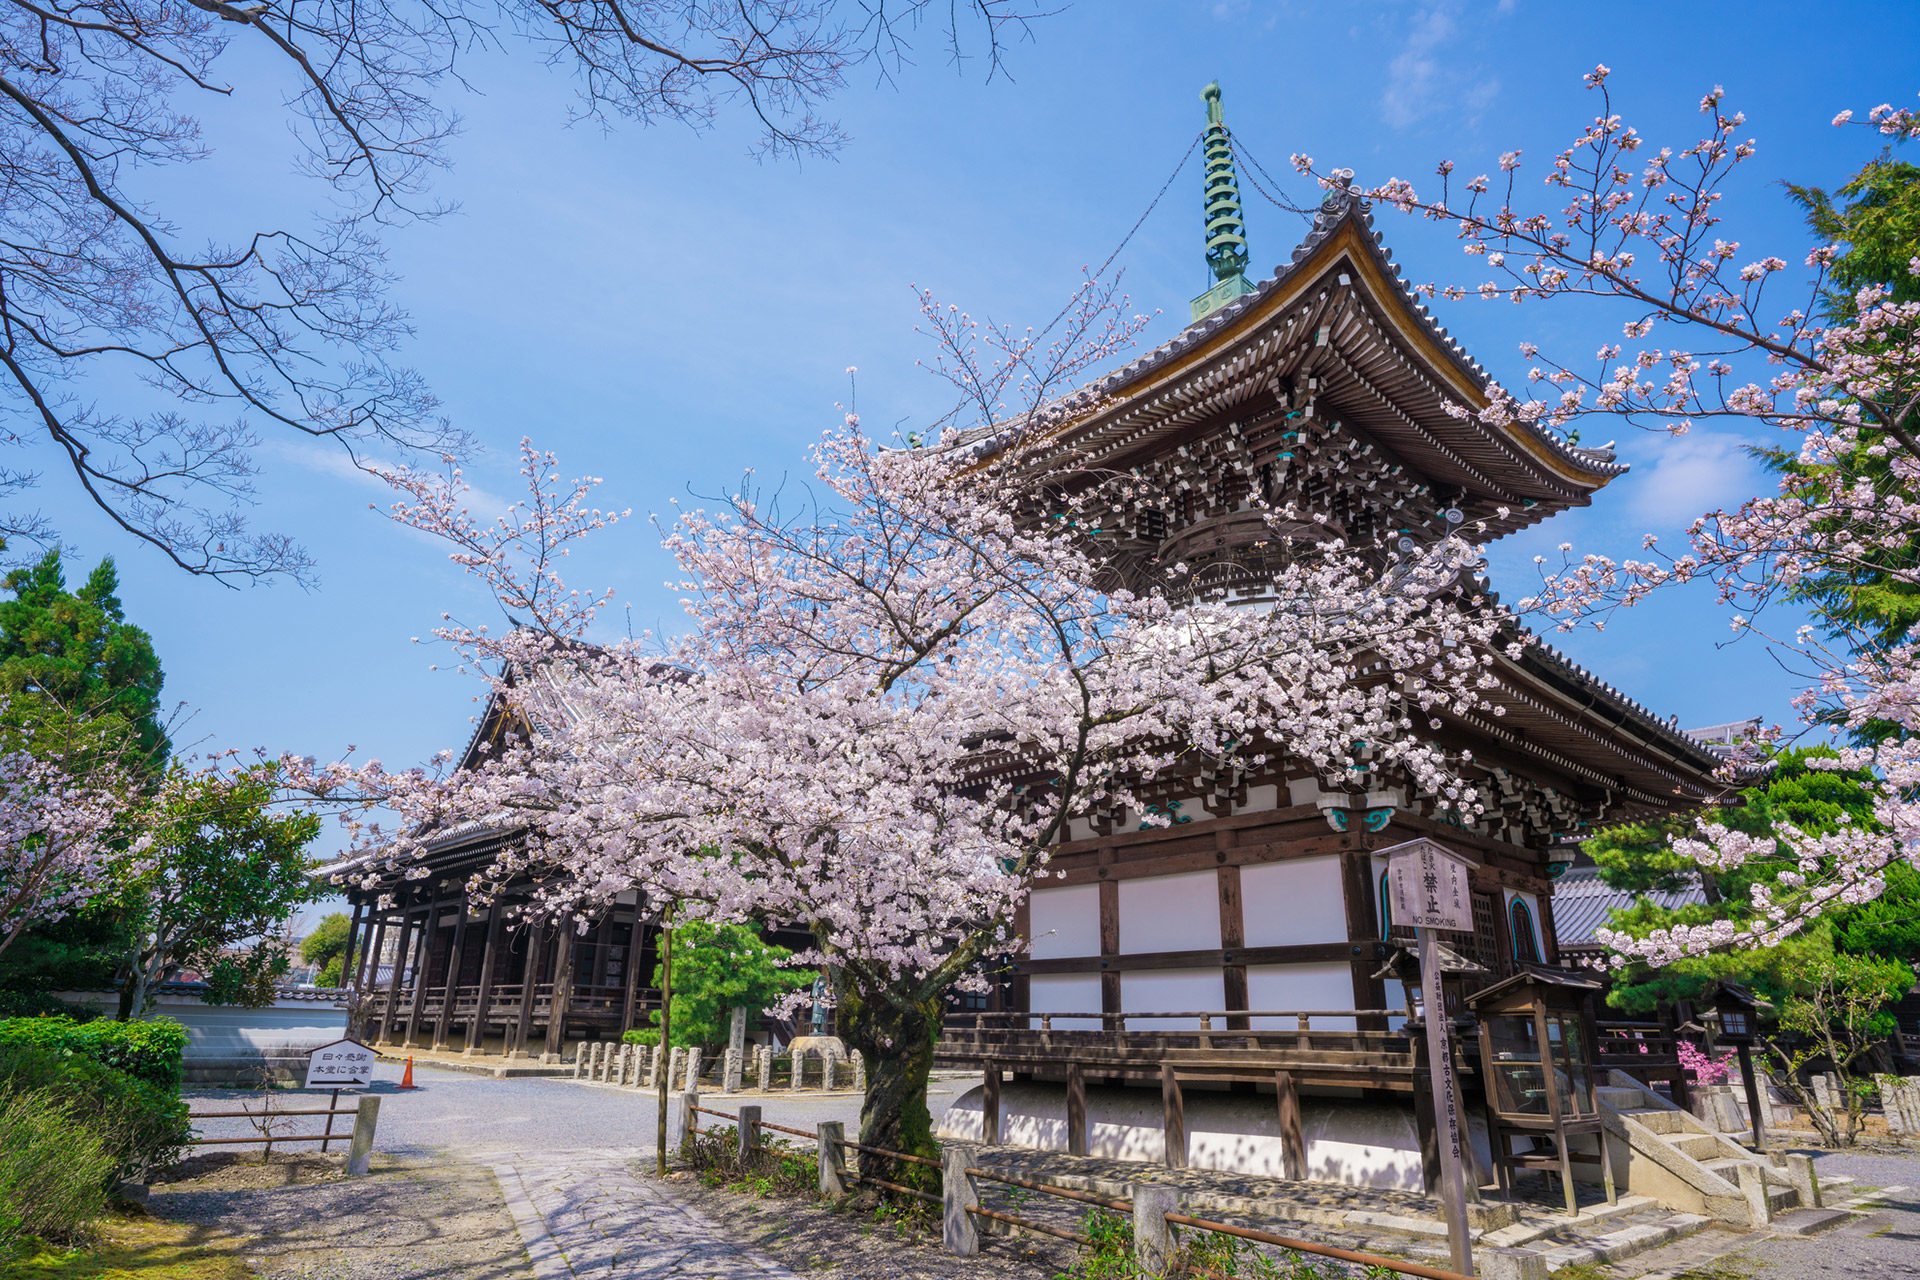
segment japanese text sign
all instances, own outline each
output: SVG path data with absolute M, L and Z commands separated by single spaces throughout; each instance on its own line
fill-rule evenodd
M 308 1056 L 307 1087 L 333 1087 L 371 1083 L 376 1053 L 370 1047 L 352 1040 L 339 1040 L 312 1050 Z
M 1389 893 L 1392 923 L 1396 925 L 1470 932 L 1474 929 L 1469 875 L 1471 863 L 1432 841 L 1420 839 L 1383 851 L 1388 855 Z

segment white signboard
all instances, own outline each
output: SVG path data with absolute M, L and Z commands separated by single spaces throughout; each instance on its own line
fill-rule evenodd
M 1393 925 L 1470 932 L 1474 930 L 1469 872 L 1473 864 L 1432 841 L 1420 838 L 1384 851 L 1388 856 L 1391 915 Z
M 308 1055 L 307 1088 L 362 1085 L 371 1083 L 376 1054 L 372 1048 L 353 1040 L 343 1039 L 312 1050 Z

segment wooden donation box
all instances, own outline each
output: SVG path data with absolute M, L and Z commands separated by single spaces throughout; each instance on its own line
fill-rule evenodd
M 1616 1195 L 1605 1130 L 1596 1095 L 1593 1001 L 1604 983 L 1581 973 L 1528 965 L 1519 972 L 1466 998 L 1478 1018 L 1486 1117 L 1495 1170 L 1502 1193 L 1510 1195 L 1512 1169 L 1551 1171 L 1560 1176 L 1569 1214 L 1577 1212 L 1572 1164 L 1598 1162 L 1610 1204 Z M 1575 1150 L 1571 1140 L 1593 1134 L 1593 1150 Z

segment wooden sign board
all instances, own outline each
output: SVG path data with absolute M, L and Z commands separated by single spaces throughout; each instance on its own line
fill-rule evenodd
M 1388 862 L 1391 918 L 1393 925 L 1473 932 L 1470 872 L 1474 864 L 1433 841 L 1418 839 L 1382 851 Z
M 371 1084 L 376 1054 L 372 1048 L 351 1039 L 343 1039 L 314 1049 L 308 1054 L 307 1088 L 352 1086 Z

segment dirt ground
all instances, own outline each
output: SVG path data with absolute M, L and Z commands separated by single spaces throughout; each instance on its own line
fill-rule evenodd
M 982 1234 L 980 1255 L 962 1259 L 943 1250 L 936 1219 L 930 1229 L 874 1219 L 870 1214 L 836 1212 L 824 1202 L 758 1196 L 747 1192 L 704 1187 L 692 1175 L 683 1173 L 672 1177 L 673 1192 L 714 1221 L 725 1223 L 730 1237 L 803 1274 L 829 1280 L 1053 1280 L 1069 1268 L 1079 1251 L 1072 1244 Z
M 410 1161 L 377 1159 L 369 1176 L 346 1179 L 337 1160 L 312 1154 L 262 1161 L 221 1154 L 194 1158 L 153 1186 L 148 1209 L 157 1217 L 206 1227 L 238 1238 L 246 1262 L 265 1280 L 530 1280 L 532 1274 L 518 1234 L 490 1169 L 454 1160 Z

